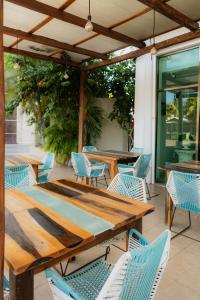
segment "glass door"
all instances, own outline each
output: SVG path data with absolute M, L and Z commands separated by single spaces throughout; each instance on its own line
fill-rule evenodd
M 163 167 L 166 162 L 179 162 L 186 161 L 197 158 L 199 138 L 199 97 L 198 86 L 199 64 L 199 48 L 193 49 L 163 57 L 159 59 L 159 75 L 158 84 L 159 88 L 157 93 L 158 97 L 157 104 L 157 132 L 156 155 L 156 182 L 165 182 L 165 172 Z

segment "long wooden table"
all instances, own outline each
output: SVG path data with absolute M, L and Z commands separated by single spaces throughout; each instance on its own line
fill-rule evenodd
M 191 160 L 189 161 L 178 163 L 166 163 L 165 166 L 166 173 L 167 177 L 168 178 L 170 171 L 174 170 L 177 171 L 191 173 L 195 173 L 200 174 L 200 161 L 195 160 Z M 165 224 L 166 222 L 169 226 L 171 221 L 173 210 L 173 203 L 171 198 L 169 194 L 167 193 L 165 200 Z
M 100 151 L 90 152 L 85 153 L 89 159 L 93 159 L 97 161 L 100 161 L 104 162 L 110 166 L 110 174 L 112 180 L 116 175 L 118 172 L 118 163 L 122 163 L 126 164 L 131 163 L 136 161 L 140 154 L 140 153 L 129 152 L 113 150 L 108 150 L 104 151 Z M 87 178 L 85 178 L 85 182 L 88 183 Z
M 33 300 L 33 275 L 65 259 L 67 259 L 81 252 L 113 237 L 123 231 L 128 231 L 132 226 L 142 232 L 142 219 L 146 214 L 150 213 L 154 210 L 154 206 L 133 200 L 127 197 L 101 190 L 66 179 L 62 179 L 54 182 L 41 184 L 31 187 L 24 187 L 19 189 L 7 190 L 5 194 L 6 216 L 5 241 L 5 258 L 10 270 L 10 294 L 11 300 Z
M 38 169 L 40 165 L 42 165 L 44 164 L 40 161 L 34 159 L 30 157 L 23 154 L 17 154 L 13 155 L 13 154 L 11 155 L 6 155 L 5 160 L 6 158 L 6 162 L 8 162 L 14 165 L 26 164 L 27 163 L 31 164 L 36 176 L 36 179 L 38 179 Z

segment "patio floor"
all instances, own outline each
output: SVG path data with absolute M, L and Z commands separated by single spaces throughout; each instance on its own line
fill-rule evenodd
M 177 300 L 178 298 L 182 300 L 187 299 L 193 300 L 200 299 L 199 275 L 200 265 L 200 243 L 191 240 L 184 237 L 179 237 L 171 241 L 171 248 L 170 259 L 163 277 L 159 286 L 158 292 L 155 298 L 157 300 Z M 156 207 L 155 212 L 145 217 L 143 223 L 143 232 L 146 237 L 151 240 L 158 236 L 166 227 L 164 223 L 164 202 L 165 192 L 164 188 L 158 185 L 150 185 L 151 194 L 160 194 L 150 200 Z M 35 299 L 40 300 L 46 300 L 53 299 L 46 281 L 43 274 L 37 274 L 35 281 Z M 75 269 L 88 262 L 88 258 L 91 260 L 104 252 L 104 249 L 101 245 L 87 251 L 77 257 L 75 262 L 70 263 L 68 271 Z M 62 167 L 58 166 L 55 166 L 50 179 L 53 180 L 61 178 L 75 178 L 72 167 Z M 192 215 L 192 229 L 186 233 L 200 240 L 200 216 Z M 111 252 L 108 257 L 109 260 L 114 262 L 121 255 L 121 251 L 114 247 L 111 247 Z M 176 225 L 179 226 L 187 222 L 187 215 L 181 212 L 177 212 L 176 221 Z M 123 235 L 115 243 L 123 247 L 124 247 Z

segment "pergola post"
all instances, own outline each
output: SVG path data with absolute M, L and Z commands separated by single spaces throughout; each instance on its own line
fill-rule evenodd
M 85 70 L 81 70 L 80 75 L 80 90 L 79 109 L 79 126 L 78 145 L 78 151 L 81 152 L 84 145 L 85 139 L 85 125 L 86 109 L 85 111 L 86 105 L 86 83 L 87 73 Z
M 5 149 L 4 151 L 5 143 L 5 139 L 4 134 L 5 130 L 4 109 L 4 64 L 3 43 L 3 0 L 0 0 L 0 142 L 1 140 L 0 147 L 0 299 L 2 300 L 3 298 L 3 284 L 4 262 L 4 243 L 5 223 L 4 202 L 4 174 L 5 154 Z

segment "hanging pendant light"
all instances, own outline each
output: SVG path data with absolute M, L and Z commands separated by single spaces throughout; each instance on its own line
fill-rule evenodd
M 67 72 L 67 60 L 66 63 L 66 70 L 63 76 L 63 77 L 66 81 L 69 77 L 68 73 Z
M 63 77 L 65 77 L 63 78 L 67 80 L 69 77 L 69 76 L 66 72 Z
M 20 66 L 18 56 L 18 48 L 19 38 L 17 38 L 17 60 L 14 64 L 13 67 L 15 70 L 19 70 L 20 68 Z
M 150 52 L 151 55 L 155 55 L 157 52 L 157 50 L 155 44 L 155 8 L 154 10 L 153 13 L 154 11 L 153 18 L 153 35 L 152 33 L 153 40 L 153 44 L 151 49 Z
M 13 67 L 15 70 L 19 70 L 20 68 L 20 66 L 18 62 L 14 63 Z
M 93 25 L 91 21 L 92 18 L 90 12 L 90 0 L 89 1 L 89 12 L 86 24 L 85 25 L 85 29 L 88 33 L 89 32 L 93 31 Z

